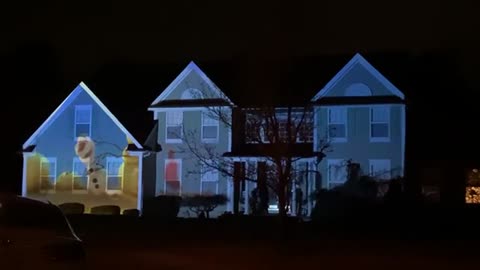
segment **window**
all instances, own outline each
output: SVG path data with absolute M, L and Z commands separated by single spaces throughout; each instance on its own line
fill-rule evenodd
M 169 143 L 177 143 L 181 142 L 182 135 L 183 113 L 182 111 L 167 111 L 166 114 L 166 142 Z
M 86 136 L 91 137 L 91 127 L 92 113 L 92 109 L 91 105 L 79 105 L 75 106 L 75 122 L 74 133 L 75 139 L 81 136 Z
M 204 142 L 218 142 L 219 132 L 219 120 L 214 118 L 206 112 L 202 112 L 202 128 L 201 133 L 203 143 Z
M 346 127 L 347 119 L 347 107 L 333 107 L 328 109 L 328 137 L 334 142 L 347 142 L 347 125 Z
M 182 160 L 180 159 L 166 159 L 165 162 L 165 194 L 172 195 L 181 195 L 181 187 L 182 165 Z
M 328 173 L 328 189 L 343 185 L 346 182 L 347 178 L 347 169 L 345 161 L 342 159 L 329 159 L 328 161 L 327 159 Z
M 203 194 L 217 194 L 218 192 L 218 184 L 219 174 L 218 170 L 217 170 L 206 165 L 203 165 L 201 171 L 201 178 L 200 193 Z
M 56 158 L 50 157 L 43 157 L 40 162 L 40 190 L 43 191 L 49 192 L 53 192 L 55 191 L 56 179 L 57 162 Z
M 387 180 L 391 179 L 391 163 L 389 159 L 372 159 L 370 160 L 369 161 L 369 166 L 370 176 L 380 180 Z
M 370 141 L 375 142 L 389 142 L 389 132 L 390 112 L 389 107 L 384 106 L 374 107 L 370 108 Z
M 117 193 L 122 191 L 123 187 L 123 159 L 120 157 L 107 157 L 107 172 L 106 191 L 109 193 Z
M 86 165 L 77 158 L 74 158 L 73 162 L 72 183 L 72 190 L 75 191 L 87 191 L 88 187 L 88 174 L 87 170 Z

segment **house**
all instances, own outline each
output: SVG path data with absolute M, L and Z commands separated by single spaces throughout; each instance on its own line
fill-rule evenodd
M 229 118 L 231 114 L 231 109 L 234 105 L 226 95 L 207 76 L 194 62 L 190 62 L 186 67 L 151 104 L 148 110 L 153 113 L 153 117 L 157 124 L 147 140 L 146 144 L 161 145 L 162 151 L 145 158 L 146 165 L 144 170 L 146 183 L 145 198 L 163 195 L 169 195 L 186 196 L 200 194 L 231 194 L 231 178 L 218 170 L 216 166 L 206 166 L 209 164 L 221 162 L 222 154 L 231 150 L 231 128 L 226 121 L 220 121 L 213 113 L 217 110 Z M 221 206 L 216 209 L 218 214 L 232 208 L 230 202 L 228 206 Z M 195 215 L 187 209 L 181 209 L 180 216 L 186 216 Z
M 363 57 L 358 53 L 311 99 L 315 109 L 314 140 L 313 146 L 316 151 L 323 139 L 329 141 L 333 150 L 326 155 L 326 160 L 318 165 L 318 171 L 324 176 L 321 186 L 328 189 L 345 183 L 347 176 L 346 166 L 348 161 L 359 165 L 360 174 L 371 176 L 379 180 L 385 180 L 404 175 L 405 147 L 405 98 L 403 93 L 398 89 Z
M 22 196 L 46 200 L 56 204 L 75 202 L 84 204 L 87 213 L 92 207 L 104 205 L 117 205 L 123 209 L 142 209 L 142 179 L 143 147 L 82 81 L 23 145 L 23 171 Z

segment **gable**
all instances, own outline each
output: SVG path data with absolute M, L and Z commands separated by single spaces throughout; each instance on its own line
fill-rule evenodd
M 156 106 L 163 102 L 179 101 L 184 100 L 190 103 L 195 100 L 224 100 L 231 104 L 230 100 L 206 75 L 194 62 L 190 62 L 189 64 L 175 79 L 152 103 L 151 106 Z
M 23 145 L 23 150 L 35 144 L 38 139 L 45 133 L 48 132 L 51 126 L 66 113 L 72 113 L 71 111 L 75 109 L 75 105 L 86 104 L 91 104 L 95 106 L 95 108 L 101 111 L 107 116 L 104 118 L 113 123 L 120 131 L 124 133 L 128 141 L 134 144 L 138 149 L 142 149 L 142 146 L 118 120 L 98 98 L 93 93 L 82 81 L 70 94 L 54 111 L 30 137 Z
M 346 97 L 369 96 L 392 96 L 404 99 L 403 93 L 399 90 L 359 54 L 356 54 L 326 85 L 323 89 L 319 91 L 312 101 L 327 97 Z

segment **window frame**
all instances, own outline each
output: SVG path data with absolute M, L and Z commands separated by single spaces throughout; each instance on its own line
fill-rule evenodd
M 174 182 L 172 181 L 167 181 L 166 174 L 167 169 L 167 165 L 171 162 L 176 162 L 178 167 L 177 167 L 179 179 L 178 181 L 179 183 L 179 192 L 178 196 L 182 196 L 182 173 L 183 168 L 182 159 L 176 158 L 170 159 L 172 158 L 166 158 L 164 164 L 164 186 L 164 190 L 163 191 L 166 196 L 167 194 L 167 182 Z
M 80 136 L 77 136 L 77 125 L 87 125 L 88 123 L 89 128 L 88 137 L 91 137 L 92 133 L 92 114 L 93 112 L 92 105 L 75 105 L 74 120 L 74 140 L 75 140 Z M 89 122 L 77 122 L 77 115 L 81 110 L 86 111 L 90 112 L 89 113 Z
M 339 143 L 344 143 L 348 141 L 348 107 L 342 106 L 332 106 L 328 108 L 327 109 L 327 135 L 328 139 L 332 142 Z M 344 125 L 345 133 L 344 137 L 331 137 L 330 134 L 330 125 Z M 331 119 L 331 112 L 335 110 L 340 110 L 342 113 L 343 117 L 342 122 L 332 122 Z
M 183 132 L 183 122 L 184 118 L 183 111 L 181 110 L 169 110 L 165 112 L 165 141 L 166 143 L 177 144 L 182 142 Z M 180 138 L 169 138 L 168 135 L 168 128 L 170 127 L 180 127 Z M 173 113 L 178 113 L 181 119 L 179 125 L 169 125 L 169 120 L 168 122 L 169 117 L 170 116 L 168 115 Z
M 391 159 L 369 159 L 369 175 L 375 179 L 381 180 L 383 181 L 387 181 L 391 179 L 392 179 L 392 174 Z M 373 168 L 375 167 L 375 163 L 380 164 L 378 163 L 382 163 L 384 162 L 389 165 L 387 166 L 388 168 L 387 172 L 389 177 L 385 178 L 379 178 L 375 176 L 375 172 Z
M 327 159 L 327 189 L 332 189 L 331 184 L 336 184 L 343 185 L 347 181 L 346 177 L 348 177 L 348 175 L 345 167 L 345 181 L 341 182 L 337 181 L 332 181 L 331 176 L 331 171 L 330 167 L 333 165 L 334 166 L 338 164 L 338 165 L 345 166 L 342 164 L 346 161 L 344 159 L 340 159 L 336 158 L 337 159 Z
M 206 170 L 205 167 L 209 167 L 207 165 L 203 164 L 201 166 L 200 186 L 200 194 L 203 195 L 203 184 L 206 183 L 215 183 L 215 194 L 216 196 L 219 192 L 219 179 L 220 175 L 219 171 L 213 168 L 209 168 L 209 170 Z M 217 178 L 214 180 L 210 180 L 204 179 L 207 174 L 207 173 L 211 172 L 214 171 L 216 176 L 215 178 Z
M 74 157 L 72 164 L 72 193 L 88 193 L 89 186 L 90 182 L 90 176 L 88 172 L 88 167 L 87 169 L 85 165 L 87 181 L 86 188 L 84 189 L 75 189 L 74 186 L 76 174 L 75 173 L 75 164 L 78 163 L 83 164 L 78 157 Z
M 122 166 L 122 163 L 124 163 L 123 159 L 124 158 L 120 157 L 107 156 L 106 161 L 106 166 L 105 189 L 107 194 L 121 194 L 123 193 L 124 185 L 124 167 L 122 167 L 121 172 L 114 175 L 109 173 L 110 165 L 113 161 L 121 161 L 119 166 Z M 113 190 L 108 188 L 109 177 L 120 177 L 120 188 L 118 191 L 117 189 Z
M 42 192 L 50 193 L 54 193 L 56 192 L 57 174 L 57 169 L 58 171 L 57 164 L 57 158 L 55 157 L 43 157 L 40 161 L 40 174 L 39 172 L 40 190 Z M 43 175 L 42 170 L 43 172 L 43 163 L 46 163 L 42 160 L 45 159 L 48 161 L 50 167 L 51 162 L 55 164 L 55 170 L 52 175 L 52 173 L 50 169 L 49 170 L 49 174 L 47 175 Z M 42 178 L 44 177 L 53 178 L 53 189 L 42 189 Z
M 373 106 L 369 107 L 369 138 L 370 142 L 390 142 L 391 132 L 391 106 L 387 106 L 383 105 L 385 106 Z M 386 124 L 387 126 L 387 133 L 388 133 L 386 137 L 373 137 L 372 130 L 373 132 L 372 126 L 375 124 Z M 385 109 L 388 115 L 387 118 L 388 119 L 386 122 L 380 121 L 373 121 L 374 109 L 380 109 L 378 108 Z
M 209 116 L 208 113 L 209 112 L 202 111 L 201 114 L 201 139 L 203 143 L 218 143 L 219 139 L 219 132 L 220 126 L 219 119 L 215 119 Z M 216 127 L 216 138 L 204 138 L 204 127 Z M 215 121 L 216 125 L 208 124 L 210 125 L 205 125 L 204 120 L 208 118 L 210 120 Z

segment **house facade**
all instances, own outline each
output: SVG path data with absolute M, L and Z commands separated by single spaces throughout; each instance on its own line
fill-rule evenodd
M 347 171 L 346 167 L 348 162 L 359 164 L 360 175 L 367 175 L 379 180 L 386 180 L 402 176 L 404 171 L 405 141 L 405 98 L 403 93 L 390 82 L 364 58 L 360 54 L 356 54 L 316 95 L 312 100 L 315 110 L 314 149 L 318 149 L 322 141 L 328 141 L 331 145 L 331 150 L 325 158 L 325 162 L 319 164 L 318 169 L 322 176 L 321 187 L 329 189 L 345 183 L 347 176 Z
M 142 171 L 143 153 L 142 146 L 127 130 L 84 83 L 80 83 L 23 145 L 23 172 L 22 195 L 28 197 L 50 201 L 55 204 L 70 203 L 83 203 L 87 214 L 92 207 L 104 205 L 117 205 L 123 209 L 142 209 Z
M 152 103 L 148 110 L 152 112 L 156 124 L 149 139 L 155 144 L 161 145 L 162 151 L 148 157 L 149 166 L 145 167 L 145 176 L 148 180 L 150 188 L 148 192 L 148 197 L 163 195 L 171 195 L 186 196 L 202 194 L 223 194 L 228 196 L 231 192 L 231 179 L 219 170 L 215 164 L 221 162 L 222 153 L 230 151 L 231 147 L 231 127 L 228 123 L 231 113 L 231 109 L 234 105 L 228 98 L 207 76 L 195 63 L 191 62 Z M 185 208 L 180 211 L 181 216 L 191 216 L 196 215 Z M 226 211 L 229 206 L 221 206 L 216 209 L 217 214 Z M 215 112 L 223 112 L 227 119 L 221 121 Z

